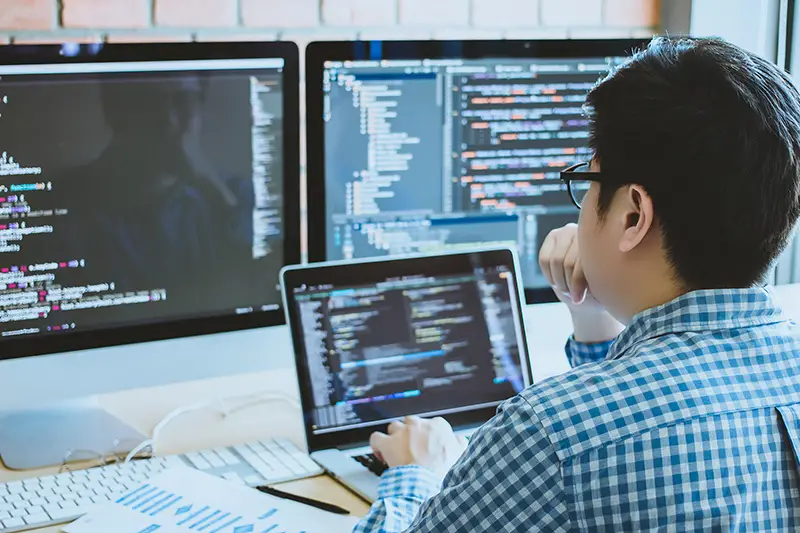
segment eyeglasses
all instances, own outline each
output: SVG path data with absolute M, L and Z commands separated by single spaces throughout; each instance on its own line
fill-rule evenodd
M 591 181 L 597 181 L 600 176 L 600 172 L 590 172 L 591 166 L 589 162 L 581 162 L 564 169 L 560 174 L 560 178 L 566 184 L 568 192 L 574 205 L 579 209 L 581 209 L 582 204 L 591 186 Z
M 569 167 L 560 173 L 560 178 L 566 185 L 571 198 L 575 206 L 580 209 L 585 198 L 591 186 L 591 182 L 605 183 L 621 185 L 626 183 L 614 178 L 610 175 L 599 172 L 590 171 L 591 166 L 591 162 L 582 162 Z

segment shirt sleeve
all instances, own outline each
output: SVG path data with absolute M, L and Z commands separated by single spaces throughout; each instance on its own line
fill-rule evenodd
M 436 491 L 435 482 L 430 480 L 419 487 L 419 474 L 426 471 L 415 466 L 389 470 L 381 481 L 381 491 L 369 514 L 355 528 L 355 533 L 430 533 L 446 531 L 494 531 L 500 519 L 506 531 L 535 530 L 543 532 L 567 532 L 570 526 L 564 495 L 559 461 L 546 434 L 531 407 L 524 398 L 518 396 L 502 404 L 495 417 L 475 433 L 465 453 L 445 478 L 441 491 Z
M 599 362 L 605 359 L 614 341 L 612 340 L 606 342 L 594 343 L 582 343 L 575 340 L 573 335 L 569 337 L 565 348 L 566 354 L 572 368 L 574 368 L 583 364 Z
M 358 523 L 353 533 L 390 532 L 401 532 L 407 529 L 418 512 L 422 504 L 440 491 L 442 480 L 431 471 L 422 467 L 412 465 L 387 469 L 382 476 L 379 486 L 377 499 L 373 504 L 367 516 Z

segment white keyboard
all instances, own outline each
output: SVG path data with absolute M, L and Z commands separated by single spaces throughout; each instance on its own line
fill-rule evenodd
M 189 466 L 235 482 L 255 486 L 306 478 L 321 474 L 323 470 L 306 454 L 284 439 L 276 439 L 179 455 L 160 457 L 53 475 L 0 484 L 0 533 L 10 533 L 69 522 L 82 516 L 93 505 L 109 501 L 116 495 L 131 489 L 162 470 L 175 466 Z

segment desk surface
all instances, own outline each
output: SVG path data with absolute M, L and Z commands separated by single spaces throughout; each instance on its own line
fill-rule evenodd
M 231 401 L 228 405 L 235 413 L 224 418 L 215 408 L 186 414 L 170 423 L 159 438 L 157 451 L 160 456 L 280 436 L 288 438 L 301 448 L 305 446 L 299 409 L 285 401 L 266 398 L 261 400 Z M 255 374 L 122 392 L 102 397 L 101 404 L 109 411 L 147 435 L 163 416 L 178 407 L 208 400 L 220 396 L 238 396 L 279 391 L 294 397 L 298 396 L 294 370 L 285 369 Z M 282 484 L 280 489 L 337 504 L 351 511 L 354 515 L 363 516 L 370 506 L 325 475 Z M 14 472 L 0 468 L 0 480 L 6 481 L 55 473 L 57 469 L 48 469 L 36 471 Z M 57 526 L 35 531 L 51 533 L 61 531 Z
M 280 436 L 288 438 L 300 447 L 304 448 L 304 438 L 299 409 L 285 401 L 272 399 L 267 396 L 270 392 L 280 392 L 297 399 L 298 395 L 295 371 L 292 367 L 272 371 L 114 393 L 100 397 L 101 404 L 110 412 L 147 435 L 164 415 L 179 407 L 220 397 L 265 394 L 259 401 L 248 401 L 249 405 L 225 417 L 213 408 L 189 413 L 173 421 L 161 434 L 156 451 L 160 455 L 174 454 Z M 564 306 L 552 304 L 529 307 L 526 311 L 526 323 L 528 331 L 534 379 L 541 380 L 569 369 L 562 349 L 564 340 L 571 330 L 568 312 Z M 314 478 L 282 484 L 281 489 L 338 504 L 359 516 L 368 511 L 368 504 L 325 475 Z M 785 309 L 795 320 L 800 321 L 800 285 L 778 288 L 778 296 Z M 0 482 L 55 473 L 55 469 L 21 472 L 6 471 L 0 465 Z M 54 533 L 61 530 L 54 527 L 36 531 Z M 233 408 L 244 405 L 233 400 L 228 407 Z

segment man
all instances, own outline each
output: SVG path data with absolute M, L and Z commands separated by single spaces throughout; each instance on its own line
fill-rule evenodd
M 67 170 L 56 181 L 56 188 L 73 215 L 59 224 L 65 256 L 85 258 L 88 267 L 77 283 L 92 284 L 99 279 L 114 282 L 117 292 L 166 289 L 166 299 L 154 307 L 131 306 L 121 311 L 136 320 L 145 312 L 147 319 L 185 311 L 188 305 L 200 314 L 215 306 L 232 309 L 248 295 L 236 293 L 224 280 L 230 271 L 230 264 L 251 265 L 252 285 L 246 289 L 254 294 L 264 293 L 274 282 L 263 275 L 263 265 L 253 261 L 253 207 L 255 200 L 252 179 L 248 176 L 227 176 L 217 170 L 205 152 L 202 140 L 204 115 L 208 115 L 209 80 L 198 76 L 183 76 L 172 79 L 130 80 L 103 83 L 100 87 L 100 100 L 110 136 L 108 143 L 96 158 L 78 167 Z M 93 310 L 99 321 L 109 315 L 103 310 Z M 247 83 L 238 87 L 240 96 L 246 95 Z
M 372 447 L 391 467 L 382 478 L 379 497 L 356 531 L 458 532 L 463 531 L 785 531 L 800 528 L 800 330 L 783 315 L 760 282 L 785 245 L 800 212 L 800 94 L 774 65 L 720 40 L 658 38 L 590 92 L 587 102 L 594 155 L 592 163 L 564 175 L 566 181 L 589 180 L 592 184 L 585 197 L 573 196 L 582 209 L 579 223 L 553 232 L 543 245 L 539 264 L 572 315 L 575 329 L 566 349 L 576 370 L 530 387 L 500 407 L 496 416 L 475 434 L 465 452 L 445 421 L 408 418 L 371 437 Z M 437 474 L 456 462 L 443 481 Z

